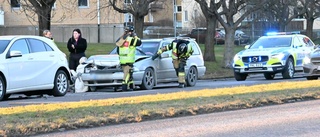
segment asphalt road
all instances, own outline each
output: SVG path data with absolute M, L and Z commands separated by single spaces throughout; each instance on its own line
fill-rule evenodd
M 41 135 L 36 137 L 315 137 L 320 135 L 320 100 L 310 101 L 293 103 L 278 105 L 232 111 L 223 112 L 200 115 L 165 119 L 161 120 L 149 121 L 138 123 L 123 124 L 112 126 L 108 126 L 96 128 L 84 129 Z
M 12 95 L 8 100 L 0 102 L 0 107 L 7 107 L 20 106 L 34 104 L 59 103 L 64 102 L 68 102 L 88 100 L 104 99 L 111 98 L 127 97 L 132 96 L 148 95 L 157 94 L 162 93 L 160 94 L 182 91 L 190 91 L 204 89 L 210 89 L 226 87 L 230 87 L 248 85 L 265 84 L 269 83 L 273 83 L 285 81 L 300 81 L 307 80 L 300 75 L 298 75 L 293 79 L 282 79 L 282 77 L 277 75 L 274 80 L 267 80 L 261 75 L 252 75 L 245 81 L 237 81 L 233 78 L 218 79 L 204 80 L 198 80 L 196 86 L 192 87 L 182 88 L 184 89 L 178 88 L 177 83 L 172 83 L 159 86 L 152 90 L 140 90 L 128 92 L 114 92 L 113 89 L 109 88 L 100 89 L 96 92 L 74 93 L 68 93 L 63 97 L 56 97 L 44 95 L 43 97 L 35 96 L 28 97 L 21 94 Z

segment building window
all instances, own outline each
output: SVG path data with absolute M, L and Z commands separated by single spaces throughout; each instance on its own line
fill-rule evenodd
M 11 3 L 11 8 L 20 8 L 20 0 L 12 0 L 10 1 Z
M 124 3 L 129 4 L 133 3 L 132 2 L 132 0 L 125 0 Z
M 188 11 L 184 11 L 184 21 L 187 21 L 185 22 L 189 21 L 188 18 Z
M 81 7 L 89 7 L 88 3 L 90 3 L 88 1 L 90 0 L 78 0 L 78 6 Z

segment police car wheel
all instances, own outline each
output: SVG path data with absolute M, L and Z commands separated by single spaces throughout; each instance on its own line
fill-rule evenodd
M 234 72 L 234 76 L 237 81 L 242 81 L 246 80 L 246 79 L 248 75 L 247 74 L 243 74 Z
M 286 79 L 292 79 L 294 77 L 294 73 L 295 69 L 294 71 L 294 66 L 292 58 L 289 58 L 286 63 L 285 68 L 284 66 L 284 71 L 282 73 L 283 78 Z
M 274 73 L 264 73 L 264 75 L 265 79 L 270 80 L 274 79 L 275 75 Z

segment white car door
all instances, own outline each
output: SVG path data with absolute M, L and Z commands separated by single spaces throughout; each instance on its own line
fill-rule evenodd
M 57 67 L 59 56 L 58 58 L 57 53 L 52 50 L 49 45 L 40 40 L 34 39 L 28 39 L 30 50 L 30 54 L 31 56 L 32 54 L 34 67 L 33 68 L 33 74 L 32 79 L 39 82 L 31 84 L 31 86 L 32 86 L 38 87 L 53 84 L 53 80 L 55 75 L 58 68 L 58 65 Z
M 11 46 L 9 51 L 7 52 L 14 51 L 20 51 L 22 54 L 22 56 L 6 58 L 8 69 L 9 78 L 8 79 L 8 91 L 13 90 L 17 90 L 25 88 L 39 81 L 33 80 L 34 68 L 37 66 L 34 66 L 33 62 L 32 64 L 33 58 L 29 53 L 29 49 L 27 43 L 25 39 L 17 39 Z

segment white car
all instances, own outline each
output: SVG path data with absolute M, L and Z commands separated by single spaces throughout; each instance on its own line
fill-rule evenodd
M 16 93 L 21 93 L 27 95 L 27 96 L 35 94 L 46 94 L 56 96 L 63 96 L 67 93 L 69 86 L 69 81 L 71 77 L 66 56 L 63 52 L 59 50 L 55 43 L 51 40 L 47 38 L 39 36 L 24 35 L 17 35 L 13 36 L 0 36 L 0 100 L 8 99 L 10 95 Z
M 311 39 L 304 35 L 287 32 L 283 32 L 281 33 L 271 33 L 267 36 L 262 36 L 250 46 L 246 47 L 246 49 L 241 51 L 234 56 L 233 65 L 234 72 L 234 76 L 237 81 L 241 81 L 246 80 L 248 74 L 259 73 L 263 73 L 265 78 L 269 80 L 274 78 L 276 73 L 281 73 L 284 79 L 290 79 L 294 77 L 295 72 L 303 72 L 303 61 L 304 57 L 314 50 L 315 46 Z

